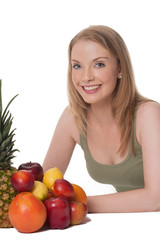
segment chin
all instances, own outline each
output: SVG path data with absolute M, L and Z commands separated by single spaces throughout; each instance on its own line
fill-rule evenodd
M 97 100 L 93 100 L 85 99 L 83 98 L 84 101 L 88 104 L 93 105 L 97 105 L 101 103 L 102 102 Z

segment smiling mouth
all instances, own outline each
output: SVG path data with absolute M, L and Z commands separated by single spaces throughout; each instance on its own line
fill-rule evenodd
M 101 84 L 97 85 L 85 86 L 82 86 L 83 90 L 87 93 L 94 93 L 98 91 L 101 86 Z

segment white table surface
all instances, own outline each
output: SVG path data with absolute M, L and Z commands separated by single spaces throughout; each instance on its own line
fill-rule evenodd
M 47 230 L 43 229 L 37 232 L 28 234 L 20 233 L 14 228 L 6 229 L 0 229 L 0 239 L 25 240 L 25 239 L 34 240 L 43 240 L 47 239 L 52 240 L 70 240 L 74 239 L 75 240 L 79 239 L 83 240 L 90 239 L 88 240 L 95 239 L 106 239 L 110 240 L 115 239 L 140 240 L 144 240 L 148 239 L 153 240 L 160 240 L 160 212 L 150 212 L 148 213 L 122 213 L 88 214 L 87 217 L 86 222 L 83 224 L 70 227 L 63 230 Z

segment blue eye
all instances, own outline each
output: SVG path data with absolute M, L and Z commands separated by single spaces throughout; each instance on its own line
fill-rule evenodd
M 102 63 L 98 63 L 97 62 L 96 67 L 100 68 L 106 66 Z
M 74 64 L 73 67 L 75 69 L 79 69 L 80 67 L 80 65 L 78 64 Z

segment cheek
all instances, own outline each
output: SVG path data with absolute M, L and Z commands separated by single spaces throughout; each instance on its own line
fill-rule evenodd
M 71 75 L 73 85 L 75 86 L 75 81 L 76 83 L 75 78 L 75 77 L 73 73 Z
M 76 87 L 74 88 L 78 90 L 78 81 L 76 76 L 77 75 L 73 73 L 71 74 L 73 86 Z
M 77 86 L 79 82 L 79 78 L 77 74 L 73 71 L 71 77 L 72 77 L 72 81 L 75 87 Z
M 115 86 L 116 88 L 117 82 L 117 74 L 113 71 L 108 71 L 110 72 L 106 71 L 108 72 L 103 73 L 101 77 L 101 78 L 104 84 L 105 83 L 107 87 L 108 88 L 112 90 L 114 90 Z

